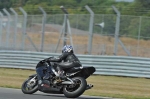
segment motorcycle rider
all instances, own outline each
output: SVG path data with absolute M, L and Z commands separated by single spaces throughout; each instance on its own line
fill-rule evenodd
M 54 64 L 56 65 L 54 66 L 57 66 L 58 74 L 59 74 L 59 78 L 62 80 L 66 78 L 64 75 L 64 71 L 62 70 L 75 67 L 80 67 L 82 66 L 81 63 L 74 53 L 73 48 L 71 45 L 65 45 L 62 49 L 62 54 L 58 57 L 57 58 L 51 57 L 47 59 L 46 60 L 47 61 L 54 62 L 58 62 Z M 44 75 L 43 71 L 46 67 L 46 65 L 44 63 L 45 60 L 44 60 L 42 61 L 37 65 L 36 70 L 36 71 L 38 75 L 39 84 L 41 85 L 46 84 L 48 85 L 49 82 L 48 81 L 43 79 Z M 44 64 L 44 65 L 40 67 L 40 64 Z

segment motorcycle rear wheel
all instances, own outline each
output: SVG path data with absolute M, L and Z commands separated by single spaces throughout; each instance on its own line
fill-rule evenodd
M 73 80 L 75 84 L 71 85 L 66 85 L 63 87 L 63 91 L 64 95 L 68 98 L 76 98 L 80 96 L 82 94 L 83 94 L 86 89 L 87 84 L 86 80 L 82 77 L 75 77 L 71 79 Z
M 34 77 L 30 77 L 30 78 L 23 82 L 22 87 L 21 88 L 23 93 L 26 94 L 32 94 L 36 92 L 37 90 L 38 92 L 38 84 L 37 80 L 34 82 L 33 83 L 31 82 L 29 81 Z M 30 82 L 30 84 L 28 83 Z

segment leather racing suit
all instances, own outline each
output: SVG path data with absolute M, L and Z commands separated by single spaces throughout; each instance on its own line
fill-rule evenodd
M 50 58 L 49 61 L 54 62 L 60 62 L 56 64 L 59 66 L 57 67 L 60 67 L 62 69 L 66 69 L 74 67 L 78 67 L 82 66 L 81 63 L 74 53 L 70 52 L 66 52 L 64 53 L 57 58 Z
M 77 67 L 81 67 L 82 66 L 80 61 L 79 60 L 73 52 L 64 52 L 66 53 L 61 53 L 63 54 L 56 58 L 52 57 L 54 58 L 49 58 L 45 60 L 52 62 L 56 62 L 57 68 L 58 71 L 62 71 L 69 68 Z M 43 79 L 45 75 L 43 71 L 46 67 L 47 68 L 45 63 L 41 61 L 37 64 L 36 69 L 36 71 L 38 76 L 38 80 L 42 80 L 40 81 L 45 80 Z M 64 73 L 60 72 L 60 76 L 64 75 L 62 74 Z

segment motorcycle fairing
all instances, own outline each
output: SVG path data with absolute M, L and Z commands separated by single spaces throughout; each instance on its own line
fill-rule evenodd
M 92 67 L 84 67 L 80 70 L 81 71 L 77 73 L 73 76 L 77 76 L 84 77 L 86 79 L 87 78 L 91 75 L 96 71 L 94 67 L 90 66 Z
M 30 75 L 29 77 L 34 77 L 38 75 L 36 74 L 32 74 L 34 75 Z

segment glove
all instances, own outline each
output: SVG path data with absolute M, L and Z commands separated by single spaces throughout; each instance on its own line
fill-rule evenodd
M 42 64 L 46 62 L 50 62 L 50 58 L 51 59 L 55 57 L 50 57 L 45 59 L 39 62 L 42 63 Z
M 50 61 L 48 57 L 47 59 L 44 59 L 45 62 L 49 62 Z
M 46 62 L 50 62 L 51 59 L 55 57 L 50 57 L 43 60 Z
M 43 60 L 38 63 L 42 63 L 41 64 L 45 63 L 45 60 Z
M 43 64 L 44 63 L 49 61 L 49 58 L 47 58 L 39 62 Z

